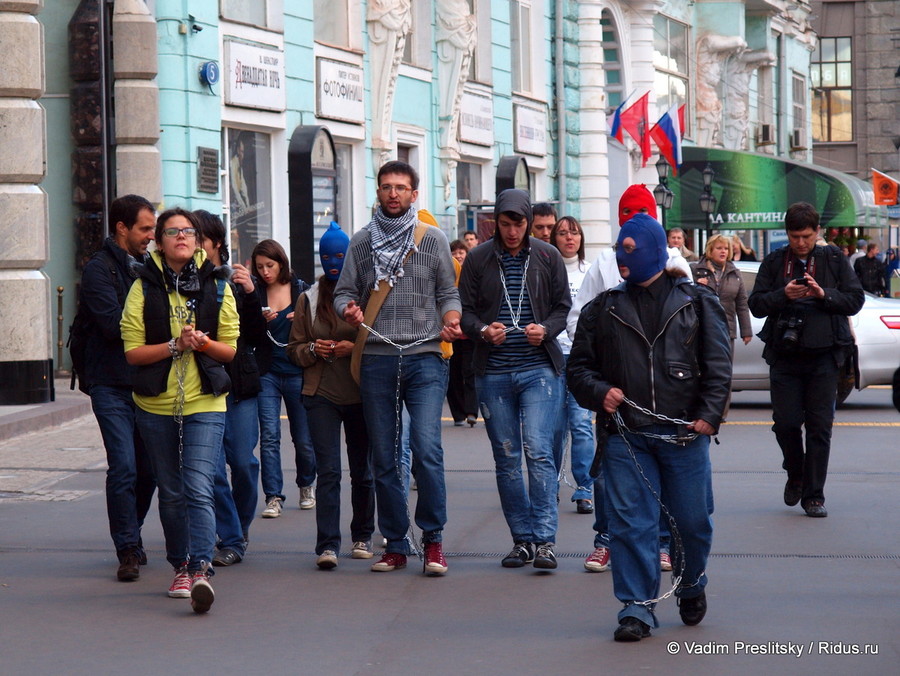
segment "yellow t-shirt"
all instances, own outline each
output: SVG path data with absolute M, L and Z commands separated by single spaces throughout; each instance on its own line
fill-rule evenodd
M 225 395 L 202 394 L 200 390 L 200 378 L 193 352 L 188 350 L 181 359 L 188 360 L 184 383 L 185 394 L 184 415 L 205 412 L 225 412 L 227 407 Z M 146 344 L 143 316 L 144 300 L 143 282 L 139 279 L 133 283 L 128 295 L 121 322 L 121 330 L 126 352 Z M 235 301 L 230 285 L 225 284 L 225 292 L 219 313 L 217 340 L 235 348 L 239 334 L 239 321 Z M 156 397 L 133 394 L 134 401 L 141 409 L 150 413 L 169 416 L 173 414 L 177 388 L 176 364 L 169 371 L 166 390 Z M 178 338 L 181 334 L 183 317 L 187 316 L 186 297 L 171 291 L 169 295 L 171 337 Z

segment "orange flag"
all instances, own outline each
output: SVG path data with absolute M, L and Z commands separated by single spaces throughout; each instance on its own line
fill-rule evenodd
M 873 188 L 875 205 L 895 205 L 898 201 L 898 186 L 900 186 L 896 180 L 883 173 L 873 169 Z

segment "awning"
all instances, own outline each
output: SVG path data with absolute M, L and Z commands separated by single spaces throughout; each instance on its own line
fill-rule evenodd
M 715 213 L 710 215 L 710 228 L 720 230 L 783 229 L 784 213 L 790 204 L 801 201 L 809 202 L 820 212 L 822 228 L 856 227 L 885 228 L 889 226 L 886 207 L 875 205 L 871 184 L 848 174 L 810 164 L 764 154 L 691 146 L 682 149 L 683 162 L 677 177 L 669 177 L 669 186 L 675 194 L 673 206 L 666 214 L 666 227 L 706 228 L 706 216 L 700 211 L 699 198 L 703 188 L 702 173 L 708 162 L 715 172 L 712 190 L 718 201 Z

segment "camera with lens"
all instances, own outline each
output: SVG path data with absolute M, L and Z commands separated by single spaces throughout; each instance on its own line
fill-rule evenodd
M 803 314 L 795 310 L 787 314 L 779 317 L 776 326 L 781 343 L 784 348 L 790 350 L 799 349 L 801 346 L 801 337 L 804 324 L 804 319 Z

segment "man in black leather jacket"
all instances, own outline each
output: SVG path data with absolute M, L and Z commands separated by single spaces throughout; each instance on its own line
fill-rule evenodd
M 681 619 L 690 626 L 700 623 L 706 611 L 705 570 L 712 539 L 712 505 L 709 439 L 720 426 L 730 388 L 731 372 L 730 342 L 725 314 L 714 293 L 683 278 L 671 277 L 664 272 L 668 257 L 665 234 L 658 221 L 645 214 L 638 214 L 622 227 L 616 247 L 617 264 L 624 283 L 601 294 L 581 311 L 567 370 L 568 387 L 580 405 L 598 412 L 598 440 L 608 436 L 602 462 L 606 482 L 614 592 L 624 604 L 614 636 L 616 641 L 639 641 L 658 625 L 654 613 L 661 577 L 658 554 L 660 495 L 665 493 L 667 516 L 672 527 L 674 565 L 682 580 L 674 592 L 679 599 Z M 619 425 L 611 427 L 610 416 L 620 413 Z
M 835 246 L 815 246 L 819 233 L 819 215 L 811 205 L 803 202 L 791 205 L 786 212 L 785 224 L 790 244 L 767 255 L 760 266 L 754 287 L 747 301 L 753 316 L 767 318 L 759 337 L 766 343 L 763 355 L 770 367 L 770 386 L 773 414 L 773 432 L 782 451 L 787 478 L 784 493 L 784 503 L 791 507 L 799 502 L 809 517 L 826 517 L 824 490 L 829 456 L 839 368 L 846 362 L 854 344 L 847 317 L 858 312 L 864 304 L 864 292 L 848 261 Z M 803 426 L 806 431 L 806 448 L 804 453 Z

